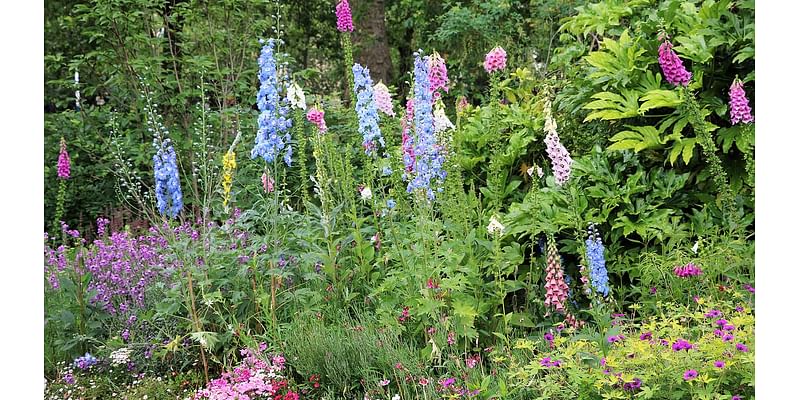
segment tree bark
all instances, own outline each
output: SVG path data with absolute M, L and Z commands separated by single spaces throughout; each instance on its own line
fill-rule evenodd
M 369 68 L 371 78 L 375 82 L 382 81 L 386 83 L 391 82 L 393 71 L 385 19 L 385 0 L 352 0 L 351 5 L 355 13 L 354 18 L 355 31 L 354 36 L 355 58 L 356 62 Z

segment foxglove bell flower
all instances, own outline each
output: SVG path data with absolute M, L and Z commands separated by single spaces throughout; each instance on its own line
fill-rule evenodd
M 362 144 L 367 155 L 373 155 L 378 146 L 385 147 L 385 143 L 378 124 L 379 118 L 376 105 L 373 96 L 373 92 L 372 81 L 370 77 L 368 68 L 362 66 L 356 63 L 352 68 L 354 79 L 355 89 L 357 96 L 356 109 L 359 121 L 359 131 L 363 138 Z
M 499 221 L 496 217 L 497 216 L 493 216 L 490 218 L 490 222 L 487 228 L 488 233 L 493 235 L 496 234 L 502 234 L 505 228 Z
M 734 125 L 740 123 L 750 123 L 754 120 L 752 115 L 750 106 L 744 90 L 742 81 L 736 78 L 730 87 L 729 95 L 730 99 L 729 106 L 730 110 L 731 122 Z
M 381 82 L 373 86 L 373 93 L 374 101 L 378 110 L 379 110 L 385 114 L 394 117 L 395 113 L 392 106 L 391 95 L 387 86 Z
M 665 40 L 659 47 L 659 63 L 665 78 L 670 83 L 676 86 L 680 86 L 687 87 L 691 78 L 691 73 L 686 70 L 681 60 L 672 48 L 672 44 L 669 40 Z
M 546 274 L 545 285 L 546 293 L 545 302 L 545 306 L 561 313 L 565 312 L 569 289 L 565 281 L 559 255 L 556 247 L 555 240 L 551 237 L 548 241 Z
M 446 114 L 444 108 L 441 104 L 441 102 L 438 102 L 439 104 L 435 109 L 433 113 L 434 131 L 437 133 L 443 132 L 447 130 L 455 129 L 455 127 L 449 119 Z
M 486 54 L 484 64 L 483 63 L 485 71 L 490 74 L 496 71 L 500 71 L 506 69 L 506 57 L 507 55 L 505 51 L 502 47 L 496 46 L 498 47 L 493 48 L 490 52 Z
M 433 54 L 428 57 L 428 77 L 430 84 L 430 89 L 433 94 L 434 101 L 441 96 L 440 88 L 445 92 L 450 91 L 448 86 L 449 80 L 447 76 L 447 69 L 445 61 L 437 52 L 433 52 Z
M 313 107 L 308 111 L 306 116 L 309 122 L 313 123 L 318 129 L 321 134 L 327 132 L 327 127 L 324 118 L 324 111 L 315 107 Z
M 70 178 L 70 158 L 66 148 L 66 141 L 62 136 L 60 143 L 60 149 L 57 166 L 57 172 L 58 178 L 66 180 Z
M 286 150 L 284 160 L 290 167 L 291 163 L 291 146 L 287 144 L 292 140 L 288 132 L 292 125 L 292 120 L 287 117 L 288 108 L 281 104 L 279 93 L 279 80 L 273 52 L 274 40 L 270 38 L 262 48 L 259 60 L 260 70 L 259 74 L 260 86 L 257 97 L 257 103 L 260 113 L 258 119 L 258 128 L 255 145 L 251 152 L 251 158 L 261 157 L 268 163 L 272 163 L 285 148 Z
M 562 186 L 568 181 L 571 173 L 571 165 L 573 162 L 568 151 L 561 143 L 558 135 L 556 131 L 557 127 L 556 123 L 552 116 L 550 101 L 546 101 L 544 110 L 545 116 L 545 121 L 544 130 L 546 133 L 545 141 L 547 153 L 552 162 L 555 180 L 557 185 Z
M 294 81 L 287 89 L 287 98 L 290 104 L 293 109 L 300 109 L 304 110 L 307 108 L 305 96 L 303 91 L 301 87 Z
M 336 6 L 337 28 L 340 32 L 353 32 L 354 30 L 351 11 L 350 6 L 347 0 L 341 0 Z

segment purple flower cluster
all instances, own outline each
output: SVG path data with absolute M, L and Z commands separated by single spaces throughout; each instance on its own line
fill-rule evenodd
M 659 47 L 659 63 L 666 79 L 670 83 L 676 86 L 688 86 L 689 82 L 691 79 L 691 73 L 687 71 L 682 62 L 672 48 L 672 44 L 669 40 L 665 40 Z
M 73 362 L 73 366 L 82 370 L 86 370 L 97 363 L 97 359 L 89 353 L 87 352 L 85 355 L 75 359 Z
M 641 388 L 642 383 L 641 379 L 637 378 L 634 378 L 631 382 L 627 382 L 623 384 L 623 389 L 627 391 L 633 391 L 637 390 Z
M 698 372 L 696 370 L 690 369 L 691 370 L 686 370 L 683 375 L 683 379 L 686 381 L 689 381 L 694 379 L 698 376 Z
M 694 264 L 690 262 L 684 266 L 676 266 L 673 270 L 674 274 L 681 278 L 685 278 L 702 275 L 702 269 Z
M 408 99 L 406 102 L 406 113 L 404 117 L 401 121 L 402 129 L 402 145 L 403 159 L 406 172 L 413 172 L 414 166 L 416 159 L 414 152 L 414 140 L 413 136 L 409 134 L 409 130 L 413 126 L 414 118 L 414 106 L 413 99 Z
M 145 291 L 159 276 L 160 270 L 165 272 L 166 262 L 160 251 L 168 245 L 163 237 L 156 235 L 133 237 L 126 232 L 113 232 L 109 238 L 95 240 L 93 249 L 84 251 L 84 264 L 92 276 L 87 291 L 96 293 L 90 299 L 91 303 L 99 306 L 112 315 L 119 315 L 126 318 L 134 313 L 134 309 L 145 307 Z
M 742 81 L 736 78 L 730 87 L 729 93 L 730 99 L 729 105 L 730 111 L 731 123 L 734 125 L 740 122 L 745 123 L 753 122 L 752 112 L 744 90 Z
M 559 360 L 553 360 L 549 357 L 545 357 L 540 361 L 540 365 L 547 368 L 556 367 L 560 367 L 561 365 L 561 361 Z
M 695 347 L 688 341 L 679 338 L 679 339 L 674 342 L 672 346 L 672 350 L 675 351 L 687 350 L 687 351 Z

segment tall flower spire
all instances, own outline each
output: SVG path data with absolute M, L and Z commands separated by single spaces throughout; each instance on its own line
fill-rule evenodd
M 435 196 L 431 181 L 435 180 L 442 184 L 447 173 L 443 170 L 444 159 L 441 148 L 436 141 L 434 126 L 432 105 L 433 105 L 432 91 L 430 90 L 429 71 L 427 57 L 422 56 L 420 51 L 415 54 L 414 80 L 414 126 L 415 130 L 414 151 L 415 162 L 413 170 L 415 176 L 409 183 L 407 189 L 409 193 L 420 188 L 425 191 L 429 200 L 433 200 Z
M 58 178 L 65 180 L 70 178 L 70 158 L 66 148 L 66 141 L 62 136 L 60 143 L 60 149 L 57 166 L 57 170 Z
M 569 153 L 560 141 L 559 137 L 556 130 L 557 126 L 552 114 L 550 101 L 546 99 L 544 107 L 545 121 L 544 130 L 546 133 L 545 141 L 547 153 L 552 162 L 553 169 L 555 180 L 557 185 L 561 186 L 566 183 L 570 176 L 572 160 Z
M 691 73 L 686 70 L 681 60 L 672 48 L 672 43 L 666 38 L 659 48 L 659 63 L 663 72 L 664 76 L 668 82 L 676 86 L 682 86 L 687 87 L 691 78 Z
M 368 68 L 364 67 L 356 63 L 352 68 L 354 79 L 354 89 L 357 95 L 356 109 L 359 120 L 359 132 L 362 134 L 363 140 L 362 144 L 367 154 L 372 156 L 380 143 L 380 147 L 385 147 L 385 143 L 378 124 L 379 119 L 375 102 L 373 98 L 373 92 L 372 81 L 370 77 Z
M 290 167 L 292 150 L 289 144 L 291 137 L 288 132 L 292 125 L 292 120 L 287 117 L 288 109 L 285 105 L 281 105 L 280 97 L 278 92 L 279 88 L 278 75 L 273 53 L 274 39 L 269 39 L 262 49 L 259 59 L 260 70 L 259 75 L 260 85 L 257 97 L 257 103 L 260 113 L 258 119 L 258 131 L 256 137 L 256 143 L 251 152 L 251 158 L 261 157 L 268 163 L 272 163 L 285 148 L 284 160 Z
M 441 93 L 438 89 L 442 89 L 445 93 L 449 91 L 449 86 L 448 88 L 449 80 L 447 74 L 447 69 L 445 61 L 436 51 L 428 57 L 428 62 L 429 74 L 428 78 L 430 83 L 430 89 L 433 94 L 434 101 L 441 97 Z
M 597 293 L 607 296 L 609 292 L 608 279 L 608 274 L 605 264 L 604 247 L 599 233 L 593 224 L 589 226 L 589 234 L 586 243 L 586 255 L 590 268 L 589 274 L 592 286 Z
M 548 237 L 547 260 L 545 284 L 546 293 L 545 302 L 545 306 L 554 310 L 560 313 L 564 313 L 569 291 L 569 287 L 565 282 L 559 254 L 553 237 Z
M 341 32 L 353 32 L 354 28 L 350 6 L 347 0 L 342 0 L 336 5 L 337 29 Z
M 750 123 L 754 120 L 752 115 L 750 106 L 744 90 L 742 81 L 736 78 L 730 87 L 729 93 L 730 99 L 729 105 L 730 111 L 731 123 L 734 125 L 740 123 Z

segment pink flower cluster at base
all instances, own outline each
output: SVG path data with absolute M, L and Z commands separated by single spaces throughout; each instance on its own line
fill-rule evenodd
M 353 32 L 354 30 L 351 11 L 349 4 L 347 0 L 341 0 L 336 6 L 337 25 L 337 29 L 341 32 Z
M 563 272 L 560 262 L 560 258 L 557 251 L 554 239 L 550 238 L 548 246 L 545 287 L 546 291 L 545 304 L 546 308 L 553 308 L 556 312 L 564 313 L 569 289 L 564 279 Z
M 659 48 L 659 63 L 662 69 L 664 76 L 668 82 L 676 86 L 688 86 L 689 82 L 691 79 L 691 73 L 687 71 L 682 62 L 672 48 L 672 44 L 669 40 L 665 40 Z
M 675 275 L 681 278 L 685 278 L 689 277 L 698 276 L 702 274 L 702 270 L 694 264 L 690 262 L 684 266 L 676 266 L 673 270 Z
M 496 71 L 500 71 L 506 69 L 506 57 L 507 55 L 505 51 L 502 47 L 497 46 L 485 55 L 484 68 L 487 73 L 492 73 Z
M 70 175 L 70 158 L 67 152 L 66 147 L 66 141 L 62 136 L 60 144 L 60 151 L 58 159 L 57 168 L 57 172 L 58 178 L 63 179 L 69 179 Z
M 740 122 L 747 123 L 753 122 L 753 118 L 747 97 L 743 88 L 743 84 L 741 80 L 736 79 L 732 84 L 729 91 L 730 101 L 729 106 L 730 110 L 731 124 L 735 125 Z
M 284 358 L 280 355 L 272 357 L 271 364 L 261 359 L 260 351 L 245 349 L 240 352 L 246 358 L 230 372 L 224 372 L 221 377 L 213 380 L 204 388 L 197 391 L 192 400 L 205 399 L 217 400 L 222 399 L 250 399 L 266 397 L 275 399 L 292 400 L 299 400 L 299 394 L 287 389 L 287 381 L 278 373 L 284 369 Z
M 308 110 L 306 117 L 308 121 L 315 125 L 318 129 L 320 133 L 326 133 L 327 129 L 326 123 L 324 119 L 324 111 L 316 108 L 317 107 L 313 107 Z

